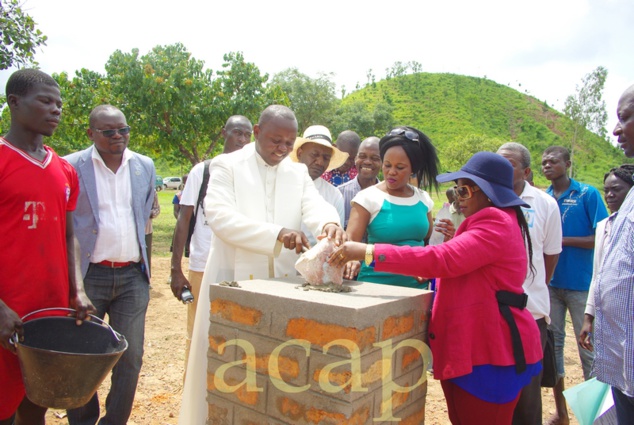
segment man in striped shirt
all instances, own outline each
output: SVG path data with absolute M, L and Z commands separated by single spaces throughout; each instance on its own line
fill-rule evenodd
M 631 189 L 614 219 L 604 257 L 599 270 L 594 293 L 595 297 L 594 344 L 595 355 L 594 372 L 598 380 L 611 385 L 619 425 L 634 424 L 634 267 L 632 261 L 634 257 L 634 193 Z M 617 107 L 618 122 L 612 134 L 618 137 L 618 144 L 628 158 L 634 157 L 634 84 L 622 94 Z

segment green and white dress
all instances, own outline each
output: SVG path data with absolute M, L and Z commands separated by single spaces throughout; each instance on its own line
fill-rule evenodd
M 370 221 L 367 228 L 368 244 L 384 243 L 402 246 L 424 246 L 424 239 L 429 229 L 428 215 L 434 204 L 428 193 L 410 185 L 414 193 L 411 197 L 404 198 L 392 196 L 374 186 L 364 189 L 357 194 L 351 202 L 358 204 L 370 213 Z M 425 289 L 429 286 L 426 282 L 419 282 L 413 277 L 376 271 L 363 263 L 357 279 L 361 281 Z

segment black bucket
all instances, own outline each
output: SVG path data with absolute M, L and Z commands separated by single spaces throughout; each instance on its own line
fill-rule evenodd
M 97 317 L 91 315 L 91 321 L 84 321 L 80 326 L 76 326 L 76 318 L 64 316 L 51 316 L 33 319 L 23 323 L 24 337 L 22 341 L 14 339 L 27 397 L 34 403 L 43 407 L 63 409 L 70 409 L 82 406 L 89 401 L 129 345 L 124 337 L 116 332 L 107 324 Z M 46 311 L 73 310 L 58 308 L 40 310 L 27 314 L 22 320 L 34 314 Z

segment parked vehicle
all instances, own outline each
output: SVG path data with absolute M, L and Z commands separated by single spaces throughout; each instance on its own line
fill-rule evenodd
M 163 179 L 163 188 L 166 189 L 182 190 L 184 186 L 183 182 L 181 177 L 167 177 Z
M 161 191 L 163 188 L 163 177 L 158 175 L 157 174 L 155 181 L 155 188 L 157 192 Z

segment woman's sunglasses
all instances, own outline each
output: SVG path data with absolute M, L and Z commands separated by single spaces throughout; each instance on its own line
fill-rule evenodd
M 415 132 L 413 131 L 400 128 L 396 128 L 392 130 L 386 135 L 390 136 L 397 135 L 403 135 L 409 140 L 415 142 L 419 142 L 419 135 Z
M 476 192 L 481 190 L 478 186 L 474 186 L 463 185 L 459 186 L 454 186 L 453 189 L 455 196 L 458 198 L 465 200 L 472 198 L 473 194 Z

